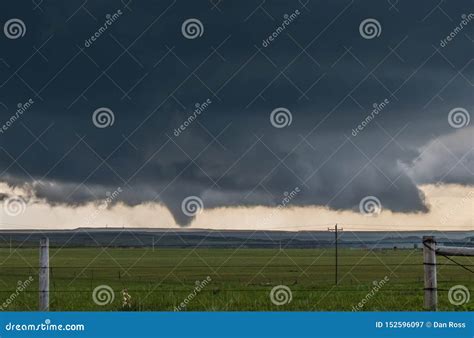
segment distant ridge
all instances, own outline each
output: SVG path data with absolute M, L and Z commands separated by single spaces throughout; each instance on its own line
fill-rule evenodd
M 211 248 L 236 248 L 240 247 L 257 248 L 308 248 L 333 247 L 334 234 L 327 231 L 314 231 L 242 230 L 224 230 L 177 228 L 170 229 L 144 228 L 125 228 L 109 227 L 107 228 L 81 228 L 65 230 L 42 230 L 28 229 L 14 230 L 0 230 L 0 247 L 35 247 L 41 238 L 49 237 L 51 246 L 84 247 L 143 247 L 168 248 L 190 248 L 194 247 Z M 445 245 L 468 246 L 474 246 L 474 231 L 451 231 L 447 232 L 433 231 L 386 231 L 360 231 L 354 232 L 347 231 L 340 233 L 339 243 L 342 247 L 357 248 L 413 248 L 420 245 L 423 235 L 429 235 L 436 236 L 438 242 Z

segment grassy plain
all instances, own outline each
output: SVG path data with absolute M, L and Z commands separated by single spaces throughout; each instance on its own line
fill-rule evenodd
M 132 301 L 131 310 L 146 311 L 171 311 L 192 294 L 196 293 L 184 310 L 193 311 L 350 311 L 362 300 L 367 299 L 361 311 L 385 311 L 422 310 L 423 300 L 423 270 L 421 250 L 387 250 L 339 249 L 339 285 L 335 285 L 334 251 L 329 249 L 164 249 L 138 248 L 51 248 L 51 311 L 79 311 L 83 310 L 106 311 L 122 310 L 121 290 L 127 289 Z M 0 248 L 0 305 L 10 298 L 9 305 L 2 310 L 16 311 L 36 310 L 38 306 L 38 249 L 16 249 Z M 474 291 L 474 274 L 464 270 L 443 258 L 439 257 L 438 277 L 439 283 L 439 310 L 456 311 L 474 310 L 473 301 L 461 306 L 454 306 L 448 300 L 448 289 L 459 283 Z M 276 285 L 287 285 L 291 290 L 292 302 L 278 306 L 270 301 L 270 291 Z M 101 285 L 109 285 L 114 291 L 114 301 L 103 306 L 97 305 L 92 298 L 93 289 Z M 34 280 L 16 295 L 19 283 L 30 277 Z M 455 257 L 458 262 L 473 265 L 473 257 Z M 210 281 L 199 291 L 195 291 L 196 281 L 204 281 L 209 276 Z M 388 281 L 376 291 L 374 281 L 380 281 L 386 277 Z

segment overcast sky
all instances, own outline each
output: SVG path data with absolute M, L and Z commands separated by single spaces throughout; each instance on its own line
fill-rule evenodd
M 3 226 L 104 226 L 185 226 L 231 228 L 252 228 L 267 227 L 295 228 L 299 225 L 336 222 L 392 225 L 397 224 L 413 229 L 429 227 L 448 229 L 472 229 L 472 190 L 474 167 L 472 114 L 474 77 L 474 3 L 470 1 L 263 1 L 128 1 L 50 1 L 37 4 L 24 0 L 1 5 L 0 68 L 0 196 L 5 204 L 1 214 Z M 446 213 L 460 207 L 460 217 L 447 221 Z M 239 215 L 252 215 L 239 223 Z

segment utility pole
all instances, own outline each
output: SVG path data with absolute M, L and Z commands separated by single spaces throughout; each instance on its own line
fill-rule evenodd
M 328 231 L 333 232 L 334 232 L 335 236 L 334 245 L 335 243 L 335 285 L 338 285 L 338 231 L 343 231 L 343 228 L 339 229 L 337 223 L 334 228 L 328 228 Z

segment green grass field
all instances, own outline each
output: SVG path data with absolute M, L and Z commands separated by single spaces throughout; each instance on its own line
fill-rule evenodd
M 51 249 L 51 311 L 89 310 L 102 311 L 112 311 L 123 310 L 120 290 L 127 289 L 132 298 L 132 310 L 143 311 L 172 311 L 194 290 L 196 281 L 202 281 L 209 276 L 211 280 L 187 305 L 186 311 L 297 311 L 350 311 L 375 288 L 373 282 L 383 280 L 387 275 L 388 281 L 368 298 L 361 311 L 423 310 L 423 271 L 421 250 L 383 250 L 343 249 L 339 251 L 339 286 L 334 285 L 334 251 L 326 249 L 199 249 L 193 249 L 83 248 Z M 11 251 L 2 247 L 0 251 L 0 306 L 5 310 L 13 311 L 38 310 L 38 249 L 20 249 Z M 439 309 L 451 311 L 474 310 L 473 301 L 461 306 L 453 306 L 448 300 L 448 289 L 458 283 L 474 290 L 474 274 L 454 265 L 441 265 L 438 269 L 439 291 Z M 100 285 L 109 285 L 115 292 L 115 300 L 111 303 L 101 307 L 92 300 L 92 290 Z M 270 301 L 270 292 L 275 285 L 286 285 L 291 289 L 292 301 L 279 307 Z M 25 281 L 31 275 L 34 281 L 17 295 L 15 290 L 21 281 Z M 473 265 L 473 257 L 455 257 L 458 262 Z M 443 257 L 438 257 L 439 263 L 452 264 Z

